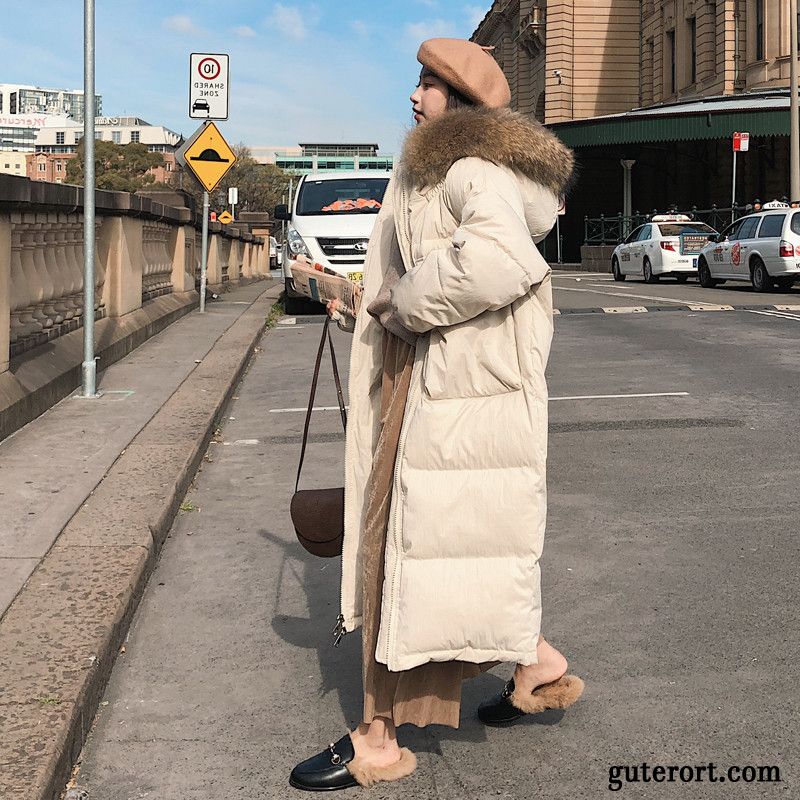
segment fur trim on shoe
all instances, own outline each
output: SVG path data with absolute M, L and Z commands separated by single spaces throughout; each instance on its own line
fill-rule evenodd
M 553 133 L 538 122 L 508 109 L 467 108 L 449 112 L 412 130 L 406 139 L 402 162 L 412 185 L 416 187 L 433 186 L 444 180 L 451 166 L 462 158 L 477 157 L 514 170 L 549 189 L 557 196 L 565 194 L 572 179 L 575 165 L 574 153 Z
M 512 705 L 524 712 L 530 714 L 539 713 L 548 709 L 564 709 L 575 703 L 582 694 L 585 686 L 584 681 L 575 675 L 564 675 L 559 679 L 550 683 L 541 685 L 526 696 L 516 687 L 510 698 Z
M 367 763 L 357 755 L 346 766 L 348 770 L 362 787 L 369 787 L 380 781 L 396 781 L 411 775 L 417 768 L 417 759 L 414 753 L 407 748 L 401 748 L 401 757 L 399 761 L 386 767 L 379 767 Z

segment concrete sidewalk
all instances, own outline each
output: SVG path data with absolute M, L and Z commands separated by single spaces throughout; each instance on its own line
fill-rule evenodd
M 123 636 L 175 513 L 229 397 L 265 325 L 266 319 L 282 285 L 263 281 L 236 288 L 208 306 L 205 316 L 195 312 L 175 323 L 99 376 L 100 399 L 86 400 L 73 395 L 0 444 L 0 780 L 0 798 L 56 798 L 87 733 Z

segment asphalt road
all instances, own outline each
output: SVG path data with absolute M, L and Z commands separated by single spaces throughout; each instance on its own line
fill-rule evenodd
M 549 480 L 550 519 L 543 563 L 544 630 L 588 684 L 583 700 L 565 713 L 540 715 L 508 730 L 485 729 L 474 717 L 475 706 L 511 673 L 508 664 L 465 685 L 460 730 L 401 728 L 401 741 L 419 753 L 419 769 L 408 781 L 371 789 L 370 798 L 595 798 L 608 796 L 610 765 L 778 765 L 780 784 L 624 784 L 621 796 L 709 798 L 800 797 L 797 671 L 800 447 L 798 438 L 800 313 L 674 311 L 643 314 L 566 314 L 558 318 L 549 374 L 551 405 Z M 178 517 L 113 675 L 98 720 L 83 754 L 79 782 L 94 800 L 189 800 L 299 797 L 286 783 L 292 765 L 335 740 L 358 719 L 360 699 L 359 635 L 348 635 L 338 650 L 330 646 L 338 599 L 338 564 L 309 557 L 296 545 L 288 513 L 303 415 L 314 349 L 321 331 L 318 318 L 296 318 L 267 335 L 189 497 L 189 509 Z M 312 422 L 313 440 L 306 486 L 340 485 L 343 442 L 338 412 L 319 411 Z M 618 289 L 633 293 L 708 295 L 696 286 L 612 284 L 583 275 L 581 282 L 558 276 L 557 305 L 580 300 L 590 309 L 596 300 L 565 288 Z M 323 379 L 318 406 L 336 406 L 331 381 Z M 348 336 L 337 332 L 341 362 L 346 362 Z

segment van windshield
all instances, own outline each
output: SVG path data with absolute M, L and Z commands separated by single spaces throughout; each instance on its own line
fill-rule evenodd
M 300 216 L 348 214 L 377 214 L 381 207 L 389 178 L 344 178 L 332 180 L 305 180 L 299 194 L 296 213 Z

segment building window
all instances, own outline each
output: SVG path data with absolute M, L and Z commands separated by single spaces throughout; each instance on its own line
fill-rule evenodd
M 136 130 L 132 131 L 131 130 L 130 141 L 133 143 L 139 143 L 140 141 L 140 131 Z
M 63 162 L 59 161 L 55 162 L 55 171 L 58 172 L 62 172 L 63 170 Z
M 676 94 L 676 75 L 675 52 L 675 29 L 666 32 L 667 46 L 667 52 L 668 62 L 667 66 L 668 74 L 668 83 L 669 95 Z
M 65 133 L 63 132 L 57 132 L 56 135 L 56 143 L 57 145 L 61 145 L 65 144 Z
M 121 142 L 121 131 L 112 131 L 112 142 L 115 144 L 120 144 Z
M 690 59 L 691 83 L 694 84 L 697 82 L 697 32 L 696 17 L 693 17 L 688 20 L 689 29 L 690 51 Z
M 38 162 L 38 170 L 41 174 L 41 172 L 46 172 L 46 163 L 42 162 Z
M 17 113 L 17 92 L 12 92 L 9 96 L 9 113 L 13 115 Z
M 756 0 L 756 50 L 756 61 L 764 60 L 765 48 L 765 43 L 764 38 L 765 34 L 764 27 L 764 0 Z

